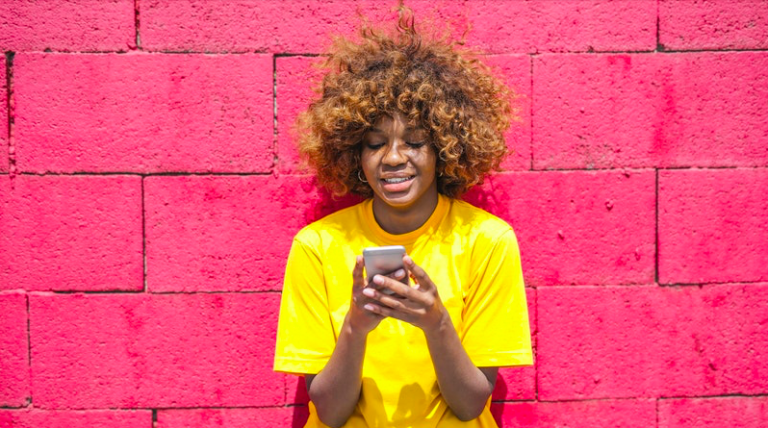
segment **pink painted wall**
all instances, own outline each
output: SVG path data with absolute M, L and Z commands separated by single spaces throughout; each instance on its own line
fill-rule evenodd
M 299 379 L 270 371 L 282 274 L 292 235 L 303 225 L 353 201 L 331 201 L 298 166 L 290 127 L 297 113 L 307 102 L 313 57 L 326 46 L 328 32 L 353 29 L 358 9 L 375 21 L 391 19 L 396 1 L 21 0 L 0 2 L 0 198 L 0 427 L 194 428 L 299 426 L 306 417 L 306 394 Z M 417 14 L 461 27 L 471 24 L 468 42 L 482 49 L 520 95 L 520 119 L 507 138 L 515 152 L 498 173 L 466 198 L 512 223 L 520 240 L 537 355 L 535 367 L 502 370 L 492 407 L 502 427 L 652 427 L 665 428 L 766 427 L 768 412 L 768 0 L 707 1 L 679 0 L 405 1 Z

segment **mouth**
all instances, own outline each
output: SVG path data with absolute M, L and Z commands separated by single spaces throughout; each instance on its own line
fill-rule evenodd
M 392 177 L 388 177 L 380 179 L 381 184 L 381 188 L 386 192 L 391 193 L 399 193 L 408 191 L 413 183 L 416 176 L 414 175 L 410 175 L 408 176 Z
M 406 177 L 400 177 L 386 178 L 380 179 L 384 182 L 388 184 L 394 184 L 403 183 L 411 180 L 415 178 L 415 176 L 408 176 Z

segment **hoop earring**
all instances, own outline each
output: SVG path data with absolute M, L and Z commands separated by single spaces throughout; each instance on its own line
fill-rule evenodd
M 357 173 L 358 179 L 363 183 L 368 183 L 361 175 L 361 170 L 358 170 Z

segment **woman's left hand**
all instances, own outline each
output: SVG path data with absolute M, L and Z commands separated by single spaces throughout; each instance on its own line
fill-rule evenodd
M 363 308 L 378 315 L 393 317 L 410 323 L 423 330 L 437 378 L 440 391 L 448 405 L 459 419 L 466 421 L 476 418 L 480 415 L 493 391 L 498 368 L 494 367 L 479 368 L 474 365 L 462 345 L 461 341 L 439 296 L 435 285 L 424 270 L 415 264 L 409 256 L 403 257 L 405 267 L 409 270 L 416 285 L 411 287 L 391 278 L 380 275 L 374 276 L 374 282 L 379 289 L 387 289 L 397 294 L 391 296 L 367 286 L 362 292 L 370 299 L 379 302 L 379 305 L 368 303 Z
M 378 302 L 382 305 L 366 304 L 364 308 L 373 313 L 402 320 L 422 329 L 427 332 L 437 329 L 446 318 L 448 314 L 440 299 L 435 285 L 424 270 L 413 262 L 407 254 L 403 259 L 404 265 L 408 270 L 416 285 L 412 287 L 396 280 L 382 275 L 374 275 L 373 282 L 379 288 L 368 287 L 363 290 L 364 295 Z M 388 295 L 381 292 L 384 288 L 396 293 L 393 295 Z

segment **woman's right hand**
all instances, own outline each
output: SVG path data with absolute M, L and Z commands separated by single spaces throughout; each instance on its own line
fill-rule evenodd
M 351 302 L 333 353 L 323 369 L 315 375 L 308 375 L 306 379 L 308 393 L 317 410 L 318 417 L 325 425 L 339 427 L 345 424 L 353 413 L 360 398 L 362 379 L 362 369 L 368 333 L 377 327 L 384 317 L 366 310 L 364 306 L 372 301 L 362 293 L 366 285 L 363 273 L 363 257 L 358 255 L 352 272 L 353 280 Z
M 364 308 L 365 304 L 379 304 L 363 294 L 363 290 L 366 286 L 365 280 L 363 273 L 364 262 L 362 256 L 357 256 L 355 265 L 352 273 L 353 279 L 352 296 L 352 300 L 349 311 L 347 315 L 347 321 L 354 332 L 355 331 L 366 334 L 375 329 L 384 317 L 384 316 L 374 313 Z

